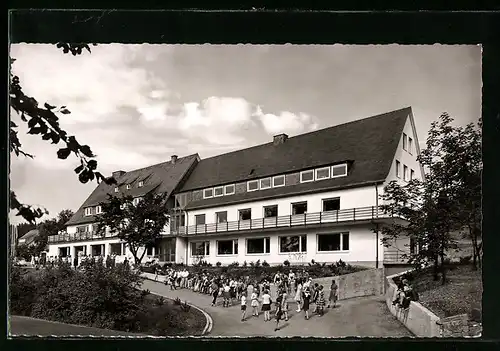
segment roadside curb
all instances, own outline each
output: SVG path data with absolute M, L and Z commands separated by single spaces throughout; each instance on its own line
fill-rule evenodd
M 201 336 L 205 336 L 211 332 L 213 325 L 213 320 L 211 316 L 205 311 L 199 307 L 190 303 L 186 301 L 189 306 L 199 311 L 205 316 L 206 320 L 207 321 L 204 329 L 201 334 Z M 144 278 L 157 283 L 161 284 L 162 283 L 149 277 L 144 275 L 140 275 Z M 152 291 L 151 294 L 164 297 L 172 301 L 174 301 L 175 300 L 169 297 L 165 296 L 164 296 L 158 293 L 154 293 Z

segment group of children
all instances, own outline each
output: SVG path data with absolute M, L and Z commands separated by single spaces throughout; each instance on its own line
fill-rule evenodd
M 412 286 L 407 279 L 402 279 L 402 281 L 397 284 L 398 290 L 397 288 L 396 297 L 394 301 L 393 300 L 393 305 L 399 308 L 404 310 L 410 307 L 410 301 L 418 301 L 419 297 L 417 292 Z

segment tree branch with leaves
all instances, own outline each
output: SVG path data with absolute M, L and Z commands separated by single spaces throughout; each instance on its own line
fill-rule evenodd
M 16 59 L 10 58 L 9 112 L 15 111 L 21 122 L 26 123 L 29 129 L 28 134 L 33 135 L 39 135 L 41 139 L 57 145 L 62 144 L 62 148 L 57 151 L 58 158 L 67 159 L 72 153 L 79 159 L 80 165 L 74 169 L 81 183 L 86 183 L 95 179 L 99 182 L 103 181 L 112 185 L 115 181 L 112 177 L 107 178 L 97 171 L 97 162 L 94 154 L 89 146 L 80 144 L 74 136 L 68 136 L 66 131 L 60 127 L 58 114 L 66 115 L 71 113 L 66 106 L 55 107 L 46 102 L 41 106 L 35 98 L 27 95 L 23 92 L 19 77 L 12 74 L 12 66 Z M 26 221 L 33 223 L 47 213 L 47 210 L 23 204 L 11 189 L 10 196 L 10 209 L 17 210 L 17 215 L 23 217 Z M 32 158 L 35 156 L 22 149 L 22 144 L 18 135 L 18 124 L 12 121 L 12 112 L 10 116 L 9 146 L 11 154 Z M 58 43 L 56 48 L 61 48 L 65 54 L 71 52 L 74 56 L 81 54 L 84 48 L 91 53 L 89 44 Z

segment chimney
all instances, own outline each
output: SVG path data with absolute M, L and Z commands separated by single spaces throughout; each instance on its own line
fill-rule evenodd
M 112 172 L 112 176 L 115 180 L 125 174 L 127 172 L 120 170 Z
M 176 155 L 172 155 L 171 158 L 171 163 L 174 164 L 175 164 L 178 158 L 178 156 Z
M 285 142 L 288 138 L 288 135 L 283 133 L 284 134 L 279 134 L 274 136 L 273 139 L 273 144 L 275 145 L 279 145 L 285 143 Z

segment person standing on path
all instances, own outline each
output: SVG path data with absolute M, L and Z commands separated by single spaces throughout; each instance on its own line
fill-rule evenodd
M 259 313 L 258 310 L 259 305 L 258 298 L 257 290 L 255 287 L 251 295 L 251 299 L 252 315 L 258 317 Z
M 329 299 L 328 308 L 330 308 L 330 306 L 333 302 L 333 308 L 335 308 L 338 297 L 338 287 L 335 280 L 332 280 L 332 283 L 330 289 Z
M 243 292 L 241 295 L 241 312 L 242 310 L 241 320 L 242 322 L 246 320 L 246 313 L 247 303 L 246 292 Z
M 214 282 L 212 284 L 212 297 L 213 297 L 211 306 L 216 306 L 217 300 L 217 298 L 219 294 L 219 289 L 218 285 Z
M 274 331 L 278 331 L 279 329 L 279 323 L 282 318 L 283 314 L 282 307 L 283 300 L 283 296 L 282 291 L 278 291 L 278 295 L 276 299 L 276 313 L 275 311 L 276 326 L 274 330 Z
M 299 278 L 297 281 L 297 289 L 295 295 L 295 301 L 297 304 L 297 311 L 295 312 L 301 312 L 301 304 L 302 290 L 302 286 L 301 281 Z
M 266 322 L 270 320 L 270 313 L 272 300 L 268 290 L 265 290 L 263 295 L 262 296 L 262 310 L 264 313 L 264 321 L 266 321 Z
M 306 288 L 304 292 L 302 309 L 305 313 L 305 319 L 308 320 L 309 318 L 309 306 L 311 297 L 310 290 L 309 288 Z
M 288 321 L 288 307 L 289 309 L 288 302 L 288 296 L 286 288 L 282 290 L 282 298 L 281 309 L 285 318 L 285 321 Z
M 325 301 L 324 294 L 324 289 L 323 285 L 320 285 L 318 291 L 318 295 L 316 303 L 316 311 L 319 316 L 323 316 L 324 312 Z

